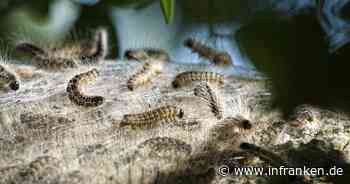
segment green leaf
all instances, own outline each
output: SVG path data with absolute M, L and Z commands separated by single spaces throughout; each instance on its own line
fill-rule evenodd
M 173 19 L 174 15 L 175 7 L 175 0 L 160 0 L 161 5 L 164 17 L 167 24 L 171 23 Z

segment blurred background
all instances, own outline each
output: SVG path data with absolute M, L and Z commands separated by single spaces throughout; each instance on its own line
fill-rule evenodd
M 183 40 L 189 37 L 195 37 L 210 46 L 222 50 L 227 50 L 233 59 L 234 66 L 228 69 L 231 74 L 249 77 L 255 77 L 257 72 L 272 80 L 271 88 L 274 98 L 274 107 L 280 108 L 287 113 L 296 106 L 305 103 L 340 109 L 347 111 L 350 109 L 349 58 L 350 52 L 349 43 L 350 39 L 349 32 L 350 4 L 348 0 L 201 0 L 27 0 L 0 0 L 0 37 L 2 41 L 2 47 L 7 49 L 11 54 L 11 49 L 16 42 L 23 40 L 30 40 L 34 42 L 59 42 L 68 38 L 83 38 L 89 36 L 97 27 L 105 27 L 109 30 L 110 53 L 109 57 L 114 59 L 121 58 L 126 49 L 147 47 L 167 49 L 174 63 L 206 63 L 206 61 L 182 46 Z

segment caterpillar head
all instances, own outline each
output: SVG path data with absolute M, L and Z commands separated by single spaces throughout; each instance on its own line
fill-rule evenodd
M 175 80 L 172 82 L 172 86 L 175 88 L 179 88 L 180 87 L 179 83 Z
M 20 86 L 18 81 L 13 81 L 15 82 L 11 82 L 9 85 L 10 89 L 15 90 L 13 91 L 17 91 L 18 90 Z
M 184 117 L 184 113 L 183 109 L 180 108 L 178 111 L 177 116 L 178 118 L 182 119 Z
M 95 106 L 99 106 L 103 104 L 105 102 L 105 98 L 101 96 L 97 96 L 93 99 L 93 104 L 94 102 Z
M 196 40 L 193 39 L 193 38 L 189 38 L 184 41 L 184 46 L 191 48 L 195 45 Z

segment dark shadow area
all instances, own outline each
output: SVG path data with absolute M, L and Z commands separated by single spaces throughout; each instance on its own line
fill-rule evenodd
M 303 14 L 290 17 L 283 16 L 277 13 L 267 12 L 257 14 L 248 25 L 242 27 L 237 33 L 237 37 L 239 41 L 241 49 L 252 61 L 259 71 L 264 72 L 272 81 L 271 89 L 273 94 L 274 106 L 283 110 L 286 114 L 291 112 L 297 106 L 301 104 L 306 104 L 317 105 L 330 108 L 340 108 L 346 111 L 350 112 L 350 102 L 348 102 L 350 95 L 350 85 L 348 82 L 348 72 L 350 64 L 347 60 L 350 54 L 350 44 L 346 45 L 333 54 L 328 52 L 328 44 L 326 40 L 326 36 L 321 27 L 315 15 L 309 14 Z
M 350 17 L 350 3 L 347 3 L 341 10 L 340 12 L 340 16 L 345 19 L 349 19 Z
M 349 172 L 350 164 L 345 161 L 345 157 L 339 150 L 335 150 L 333 144 L 329 143 L 315 139 L 306 144 L 302 144 L 299 148 L 290 150 L 288 153 L 289 161 L 293 167 L 301 168 L 305 166 L 308 168 L 324 168 L 325 171 L 330 171 L 330 169 L 335 167 L 341 169 L 343 175 L 335 176 L 323 176 L 323 180 L 334 183 L 339 184 L 344 184 L 349 182 L 350 176 Z M 317 176 L 320 177 L 322 176 Z
M 111 8 L 108 4 L 104 3 L 98 3 L 94 6 L 84 5 L 81 6 L 81 11 L 79 19 L 77 21 L 74 26 L 75 28 L 80 30 L 83 29 L 87 29 L 94 30 L 100 27 L 106 28 L 109 34 L 108 36 L 109 38 L 109 44 L 110 46 L 109 51 L 109 56 L 110 58 L 114 58 L 118 57 L 118 49 L 117 45 L 118 41 L 117 35 L 110 15 Z
M 153 183 L 158 184 L 199 184 L 197 183 L 204 184 L 209 184 L 213 182 L 211 182 L 214 178 L 216 173 L 214 169 L 210 169 L 205 173 L 199 174 L 195 174 L 187 172 L 183 172 L 165 173 L 158 173 L 156 181 Z

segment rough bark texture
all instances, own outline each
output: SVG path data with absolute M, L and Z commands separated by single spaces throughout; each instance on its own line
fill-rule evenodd
M 268 82 L 264 80 L 245 79 L 233 76 L 225 76 L 225 85 L 218 90 L 223 103 L 223 120 L 217 120 L 207 103 L 193 94 L 195 84 L 175 89 L 170 84 L 178 73 L 191 70 L 210 71 L 215 69 L 201 66 L 168 64 L 160 75 L 150 84 L 132 91 L 127 88 L 127 79 L 141 67 L 142 63 L 134 62 L 116 62 L 106 61 L 100 65 L 81 68 L 60 73 L 49 73 L 32 69 L 34 73 L 29 74 L 30 67 L 23 76 L 23 66 L 11 66 L 21 77 L 20 90 L 15 92 L 3 92 L 0 97 L 0 183 L 153 183 L 244 183 L 249 182 L 273 183 L 273 177 L 239 176 L 219 176 L 215 171 L 222 165 L 230 165 L 237 154 L 242 153 L 238 145 L 242 142 L 252 143 L 274 152 L 289 163 L 298 166 L 306 162 L 316 167 L 328 167 L 335 160 L 334 164 L 344 163 L 350 157 L 348 144 L 350 137 L 350 119 L 342 113 L 305 105 L 303 108 L 312 118 L 303 119 L 301 113 L 296 113 L 296 121 L 282 119 L 280 112 L 269 108 L 271 95 L 266 87 Z M 174 105 L 184 109 L 184 117 L 177 121 L 160 123 L 159 126 L 147 129 L 132 129 L 118 126 L 124 114 L 139 113 L 167 105 Z M 76 74 L 87 71 L 92 68 L 96 68 L 101 72 L 96 83 L 88 86 L 85 92 L 90 95 L 97 95 L 105 97 L 104 105 L 92 108 L 79 107 L 70 101 L 66 92 L 67 83 Z M 231 121 L 238 121 L 237 117 L 249 120 L 254 128 L 249 133 L 217 128 L 220 132 L 214 132 L 215 136 L 211 136 L 216 127 Z M 265 166 L 270 165 L 254 156 L 242 166 Z M 150 141 L 152 145 L 144 141 L 158 137 L 169 137 Z M 322 177 L 311 177 L 314 182 L 322 181 Z M 330 163 L 319 161 L 330 159 Z M 312 159 L 306 155 L 314 155 Z M 214 71 L 220 72 L 219 68 Z

